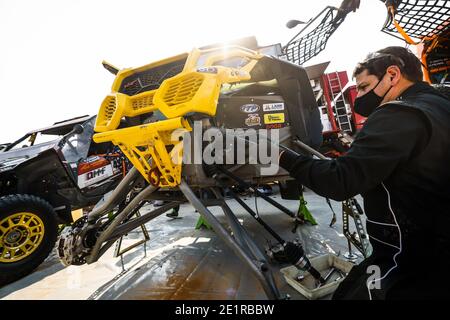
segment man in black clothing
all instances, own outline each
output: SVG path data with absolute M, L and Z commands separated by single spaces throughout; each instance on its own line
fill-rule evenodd
M 280 165 L 302 184 L 322 196 L 341 201 L 359 194 L 363 196 L 367 221 L 366 226 L 373 249 L 372 255 L 353 269 L 335 292 L 333 299 L 398 299 L 449 298 L 450 238 L 450 101 L 423 81 L 420 61 L 407 49 L 400 47 L 388 47 L 369 55 L 366 60 L 357 66 L 353 75 L 356 79 L 358 95 L 355 104 L 355 111 L 369 117 L 346 155 L 332 160 L 318 160 L 287 150 L 280 153 Z

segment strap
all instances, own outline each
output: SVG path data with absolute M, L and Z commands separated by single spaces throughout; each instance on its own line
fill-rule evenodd
M 391 14 L 393 23 L 398 32 L 400 33 L 407 43 L 413 45 L 417 45 L 421 43 L 419 42 L 414 42 L 411 38 L 404 30 L 395 19 L 395 10 L 393 6 L 389 6 L 388 9 L 389 13 Z

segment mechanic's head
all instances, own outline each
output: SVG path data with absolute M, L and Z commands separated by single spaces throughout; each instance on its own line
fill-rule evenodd
M 380 104 L 394 100 L 402 94 L 405 89 L 417 82 L 422 81 L 423 75 L 420 60 L 409 50 L 405 48 L 396 46 L 391 46 L 369 54 L 363 62 L 359 63 L 354 70 L 353 77 L 356 78 L 357 90 L 357 97 L 355 101 L 355 111 L 364 116 L 370 115 Z

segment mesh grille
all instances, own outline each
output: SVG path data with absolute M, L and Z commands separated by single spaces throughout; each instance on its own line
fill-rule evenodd
M 409 36 L 420 39 L 427 37 L 431 37 L 449 27 L 450 17 L 450 0 L 398 0 L 394 1 L 385 1 L 386 6 L 391 5 L 396 9 L 394 18 Z M 383 31 L 399 38 L 398 33 L 389 16 L 383 28 Z
M 149 69 L 141 72 L 138 72 L 127 77 L 123 80 L 120 87 L 119 92 L 132 96 L 142 92 L 158 89 L 162 82 L 167 79 L 172 77 L 178 74 L 183 70 L 186 60 L 186 59 L 176 61 L 160 66 Z
M 133 99 L 132 102 L 132 107 L 134 111 L 137 111 L 141 109 L 153 106 L 153 101 L 154 93 L 152 93 L 144 97 L 137 99 Z
M 104 118 L 109 121 L 112 117 L 116 109 L 116 101 L 114 96 L 108 96 L 107 99 L 104 110 Z
M 198 90 L 201 85 L 203 81 L 203 77 L 200 75 L 191 75 L 186 79 L 180 79 L 182 80 L 177 82 L 171 83 L 169 87 L 165 93 L 163 99 L 165 103 L 169 106 L 171 106 L 183 103 L 190 101 Z
M 283 49 L 283 53 L 288 60 L 294 63 L 301 65 L 315 56 L 325 49 L 328 40 L 331 36 L 345 19 L 347 13 L 337 14 L 337 9 L 333 7 L 328 7 L 320 13 L 298 33 L 296 37 L 289 42 Z

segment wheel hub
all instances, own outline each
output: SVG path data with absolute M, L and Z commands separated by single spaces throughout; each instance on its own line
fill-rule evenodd
M 28 212 L 21 212 L 8 216 L 0 221 L 0 263 L 10 263 L 19 261 L 25 258 L 34 252 L 39 246 L 43 239 L 45 230 L 43 221 L 36 214 Z
M 14 228 L 16 229 L 11 230 L 6 234 L 5 239 L 5 245 L 13 246 L 14 244 L 22 242 L 19 240 L 23 240 L 23 232 L 18 228 Z

